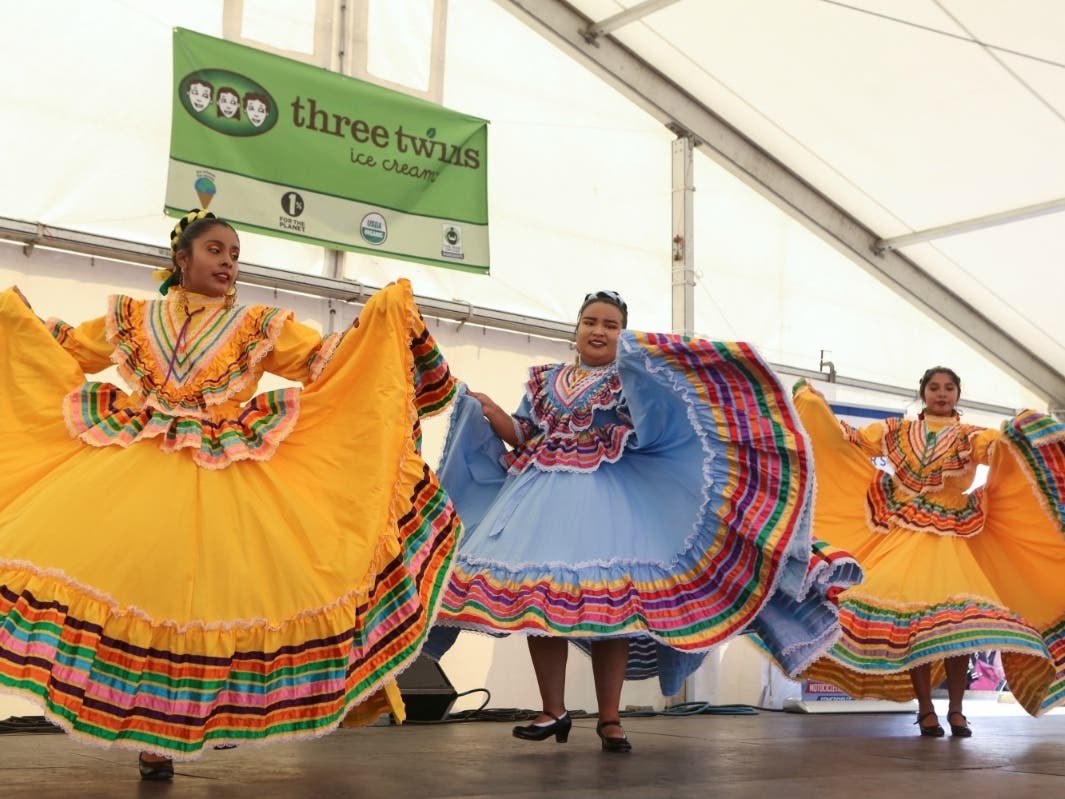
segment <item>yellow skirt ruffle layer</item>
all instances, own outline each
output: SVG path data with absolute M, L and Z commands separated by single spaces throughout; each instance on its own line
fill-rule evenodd
M 1065 700 L 1065 646 L 1063 641 L 1065 542 L 1062 531 L 1043 505 L 1015 446 L 1002 436 L 992 450 L 989 478 L 984 490 L 987 515 L 983 531 L 967 538 L 894 528 L 886 533 L 874 532 L 867 519 L 866 496 L 877 471 L 866 455 L 844 437 L 830 408 L 821 397 L 805 386 L 797 391 L 795 405 L 813 443 L 818 490 L 814 515 L 813 535 L 853 554 L 863 567 L 864 581 L 840 594 L 841 641 L 804 673 L 803 678 L 833 683 L 852 696 L 903 701 L 915 698 L 908 671 L 921 664 L 931 664 L 933 685 L 945 678 L 944 658 L 992 650 L 1000 651 L 1010 689 L 1027 712 L 1037 716 Z M 939 494 L 936 500 L 949 505 L 949 494 Z
M 432 620 L 460 527 L 450 503 L 417 449 L 418 414 L 446 403 L 455 387 L 416 310 L 409 286 L 403 281 L 373 296 L 317 381 L 302 391 L 298 423 L 270 461 L 243 461 L 220 470 L 198 468 L 187 451 L 164 453 L 150 439 L 126 447 L 91 447 L 69 437 L 62 416 L 63 398 L 85 381 L 77 365 L 12 291 L 0 294 L 0 686 L 36 699 L 65 730 L 92 742 L 191 757 L 207 743 L 248 743 L 325 734 L 355 708 L 352 718 L 368 722 L 387 709 L 402 718 L 402 703 L 393 685 L 368 706 L 358 708 L 414 660 Z M 417 376 L 433 378 L 416 391 Z

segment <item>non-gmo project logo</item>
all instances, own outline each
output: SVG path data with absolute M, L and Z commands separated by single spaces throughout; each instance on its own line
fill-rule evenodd
M 364 216 L 360 224 L 360 233 L 363 239 L 371 244 L 378 245 L 383 243 L 387 237 L 387 226 L 384 218 L 380 213 L 373 212 Z
M 442 227 L 441 252 L 441 256 L 446 258 L 460 260 L 464 259 L 464 249 L 462 239 L 462 228 L 456 224 L 445 223 Z
M 201 69 L 187 75 L 178 84 L 178 96 L 181 104 L 190 115 L 199 122 L 219 133 L 232 136 L 255 136 L 269 131 L 279 120 L 279 109 L 272 95 L 262 86 L 251 79 L 234 72 L 218 69 Z

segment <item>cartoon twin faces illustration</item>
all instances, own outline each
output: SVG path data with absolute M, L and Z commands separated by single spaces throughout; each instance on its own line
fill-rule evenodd
M 236 90 L 228 86 L 218 88 L 216 103 L 217 116 L 239 121 L 241 114 L 241 98 Z M 265 122 L 269 113 L 269 98 L 262 93 L 248 92 L 243 99 L 243 108 L 247 118 L 256 128 Z M 189 82 L 187 91 L 190 104 L 196 112 L 203 112 L 210 106 L 214 92 L 214 87 L 210 82 L 200 79 Z
M 238 93 L 233 89 L 229 87 L 223 87 L 219 89 L 217 97 L 217 110 L 218 116 L 233 119 L 240 119 L 240 98 Z
M 213 91 L 213 86 L 208 82 L 200 80 L 195 80 L 189 83 L 187 91 L 190 103 L 197 112 L 203 112 L 210 104 Z

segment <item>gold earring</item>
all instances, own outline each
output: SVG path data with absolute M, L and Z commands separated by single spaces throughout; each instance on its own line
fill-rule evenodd
M 236 294 L 236 290 L 235 286 L 231 286 L 226 292 L 225 295 L 224 307 L 229 308 L 233 306 L 235 302 Z

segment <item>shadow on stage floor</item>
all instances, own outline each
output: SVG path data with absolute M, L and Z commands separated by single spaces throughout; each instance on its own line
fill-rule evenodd
M 140 783 L 133 753 L 81 746 L 62 734 L 0 734 L 0 795 L 5 799 L 41 798 L 118 799 L 132 797 L 275 799 L 294 797 L 433 798 L 460 797 L 658 799 L 664 797 L 774 797 L 821 799 L 864 797 L 1024 797 L 1065 795 L 1065 713 L 1034 720 L 1014 709 L 966 707 L 975 735 L 969 739 L 919 738 L 911 714 L 799 714 L 763 711 L 748 715 L 630 718 L 625 722 L 634 750 L 629 756 L 601 752 L 593 718 L 576 720 L 568 743 L 519 741 L 510 736 L 510 723 L 480 722 L 374 727 L 340 731 L 318 740 L 207 752 L 199 761 L 177 764 L 174 783 Z

